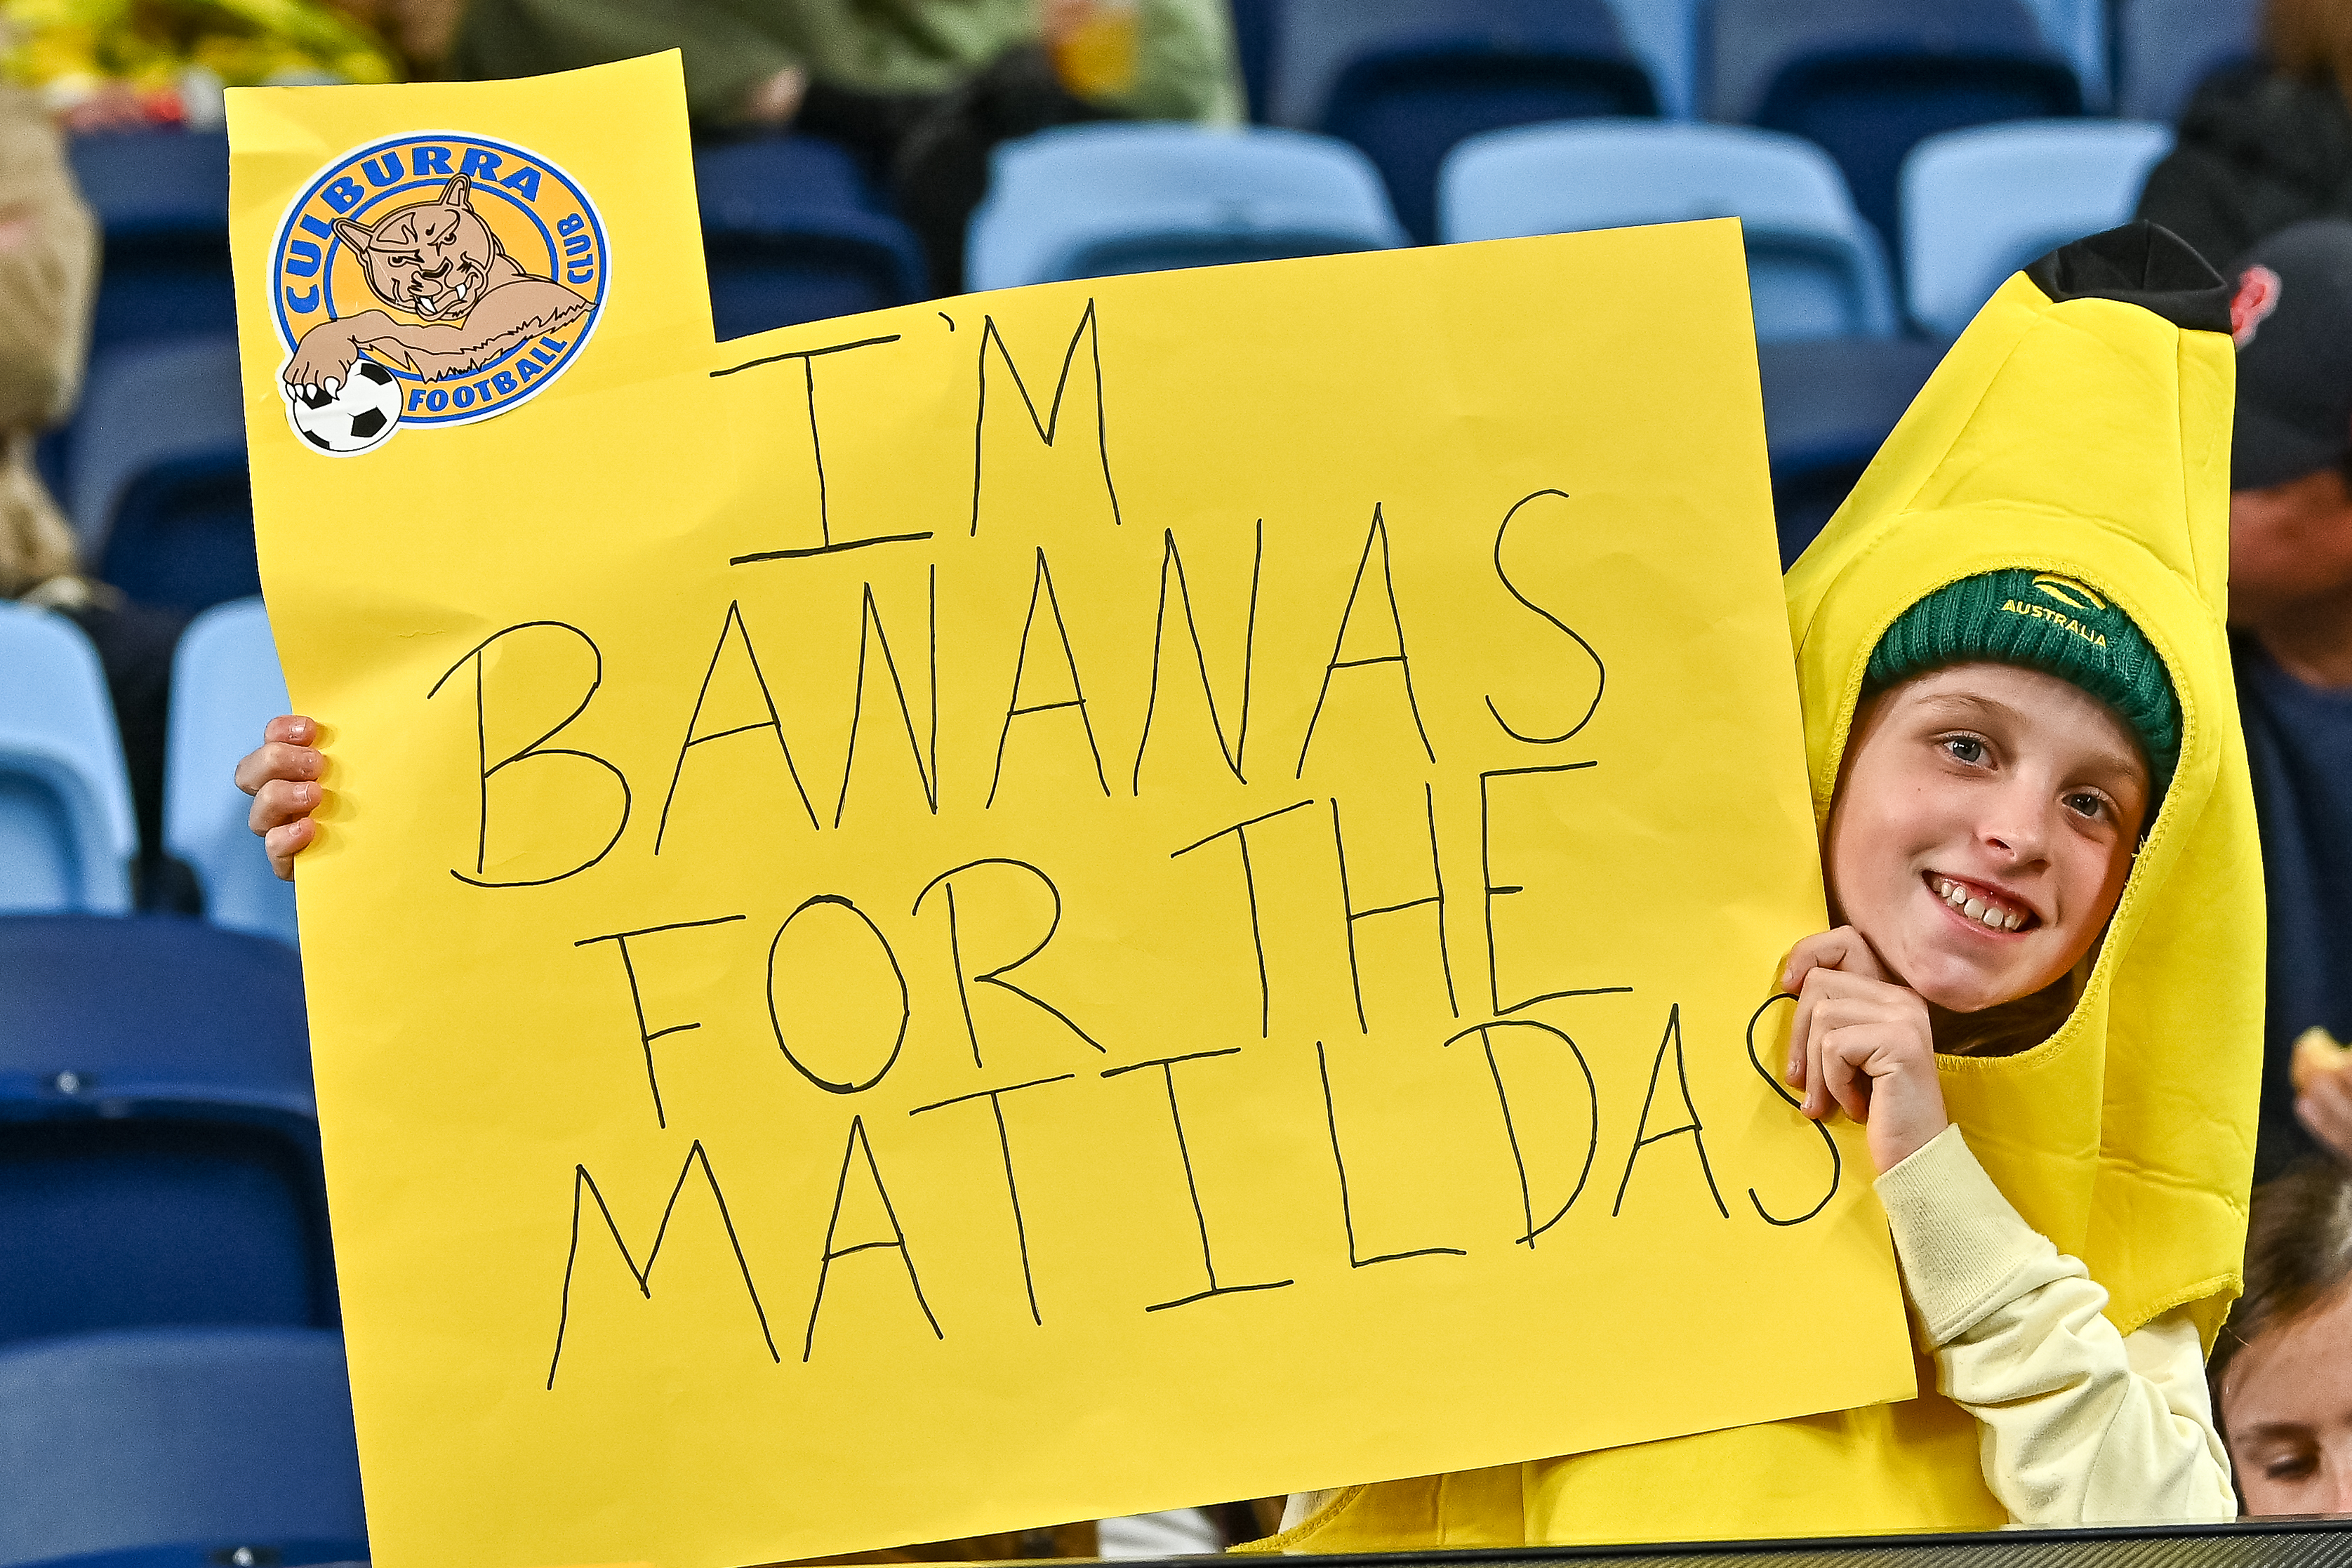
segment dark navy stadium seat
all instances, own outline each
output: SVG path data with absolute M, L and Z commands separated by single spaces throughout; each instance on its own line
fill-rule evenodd
M 2049 44 L 2020 0 L 1717 0 L 1706 39 L 1710 51 L 1710 116 L 1800 134 L 1825 147 L 1843 170 L 1858 207 L 1894 248 L 1898 245 L 1898 179 L 1904 157 L 1924 137 L 1970 124 L 2079 114 L 2081 88 L 2063 55 Z
M 104 241 L 103 270 L 93 318 L 91 344 L 95 353 L 122 342 L 234 332 L 235 323 L 227 230 L 228 195 L 227 141 L 225 133 L 141 131 L 83 135 L 71 140 L 68 154 L 76 177 L 100 221 Z
M 1467 136 L 1511 126 L 1570 119 L 1655 115 L 1658 101 L 1648 73 L 1627 47 L 1606 0 L 1460 0 L 1440 6 L 1419 0 L 1286 0 L 1280 37 L 1277 99 L 1285 122 L 1324 131 L 1361 146 L 1382 174 L 1399 218 L 1416 241 L 1434 239 L 1436 176 L 1445 153 Z
M 314 1329 L 210 1329 L 116 1331 L 0 1348 L 0 1563 L 9 1568 L 282 1568 L 365 1559 L 367 1547 L 348 1382 L 340 1334 Z
M 1941 346 L 1915 340 L 1845 339 L 1759 344 L 1759 360 L 1779 535 L 1784 569 L 1793 563 L 1836 510 L 1938 363 Z
M 0 923 L 0 1235 L 6 1237 L 7 1266 L 0 1268 L 0 1342 L 103 1329 L 176 1324 L 272 1324 L 327 1328 L 338 1321 L 319 1159 L 299 960 L 283 943 L 175 917 L 16 916 Z
M 1271 119 L 1275 66 L 1283 0 L 1232 0 L 1231 11 L 1237 63 L 1243 79 L 1249 115 L 1255 121 L 1266 122 Z
M 769 329 L 907 303 L 924 296 L 920 254 L 906 226 L 875 208 L 860 171 L 845 150 L 810 136 L 777 136 L 716 144 L 697 150 L 696 173 L 716 334 L 722 341 Z
M 100 576 L 142 604 L 192 612 L 260 593 L 246 452 L 240 446 L 165 458 L 133 477 L 120 496 L 100 564 Z

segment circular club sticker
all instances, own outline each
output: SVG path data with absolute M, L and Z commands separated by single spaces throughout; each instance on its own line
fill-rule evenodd
M 287 210 L 272 251 L 273 318 L 287 357 L 280 375 L 290 427 L 307 447 L 331 456 L 355 456 L 380 446 L 402 427 L 459 425 L 491 417 L 536 395 L 573 363 L 595 328 L 610 276 L 604 226 L 584 190 L 551 162 L 508 142 L 450 132 L 412 132 L 360 146 L 321 170 Z

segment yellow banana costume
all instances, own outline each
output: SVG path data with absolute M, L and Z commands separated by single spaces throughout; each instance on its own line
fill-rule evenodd
M 1825 825 L 1871 650 L 1905 608 L 1959 578 L 2014 567 L 2063 574 L 2111 597 L 2149 637 L 2169 671 L 2186 725 L 2179 764 L 2072 1014 L 2050 1039 L 2012 1057 L 1938 1058 L 1948 1109 L 1979 1160 L 2019 1214 L 2110 1292 L 2104 1315 L 2124 1334 L 2178 1310 L 2193 1321 L 2208 1353 L 2240 1282 L 2260 1066 L 2264 910 L 2253 811 L 2224 632 L 2229 460 L 2234 371 L 2226 289 L 2168 234 L 2140 224 L 2065 247 L 2007 281 L 1951 350 L 1835 517 L 1789 574 L 1786 585 L 1818 826 Z M 2000 1526 L 2008 1515 L 1984 1482 L 1978 1420 L 1937 1392 L 1935 1363 L 1922 1359 L 1921 1396 L 1908 1402 L 1514 1466 L 1347 1489 L 1262 1549 L 1313 1552 L 1790 1536 Z M 1836 1324 L 1788 1322 L 1790 1337 L 1835 1334 Z

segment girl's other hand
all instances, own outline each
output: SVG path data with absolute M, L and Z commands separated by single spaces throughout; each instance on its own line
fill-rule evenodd
M 272 719 L 265 728 L 262 745 L 237 763 L 234 776 L 237 787 L 255 798 L 248 820 L 251 830 L 263 837 L 271 866 L 280 879 L 292 880 L 294 857 L 315 839 L 318 828 L 310 817 L 325 796 L 320 779 L 325 764 L 324 753 L 315 748 L 319 726 L 307 716 L 287 715 Z
M 1803 1113 L 1819 1121 L 1840 1108 L 1866 1128 L 1873 1163 L 1882 1174 L 1949 1126 L 1937 1075 L 1929 1013 L 1924 998 L 1893 981 L 1864 937 L 1850 926 L 1807 937 L 1792 950 L 1784 970 L 1781 986 L 1800 998 L 1792 1024 L 1786 1081 L 1801 1092 Z

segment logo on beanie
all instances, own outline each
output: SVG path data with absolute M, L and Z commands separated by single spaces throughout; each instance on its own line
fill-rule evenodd
M 2077 610 L 2093 609 L 2104 611 L 2108 607 L 2105 601 L 2095 593 L 2077 581 L 2054 574 L 2043 574 L 2034 577 L 2034 587 L 2046 597 L 2068 608 Z
M 545 157 L 504 142 L 448 132 L 414 132 L 358 146 L 321 168 L 285 212 L 271 256 L 272 316 L 287 357 L 280 377 L 290 426 L 306 447 L 332 457 L 356 456 L 380 446 L 403 426 L 457 426 L 494 416 L 535 396 L 578 357 L 600 317 L 610 269 L 602 217 L 581 186 Z
M 2241 350 L 2252 342 L 2262 322 L 2275 310 L 2284 288 L 2278 274 L 2266 266 L 2252 265 L 2242 271 L 2231 305 L 2231 329 L 2234 344 Z
M 2033 579 L 2036 592 L 2056 604 L 2076 611 L 2105 611 L 2108 604 L 2098 595 L 2076 580 L 2043 573 Z M 2097 630 L 2086 626 L 2072 616 L 2039 604 L 2025 603 L 2013 598 L 2005 600 L 2001 606 L 2003 612 L 2036 618 L 2059 626 L 2086 643 L 2105 650 L 2108 639 Z

